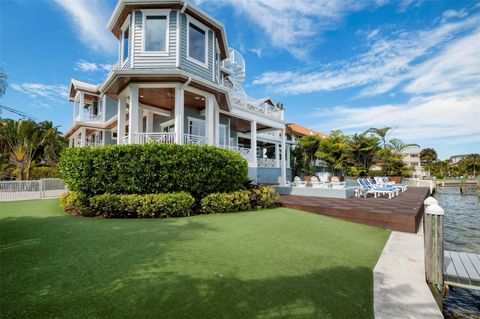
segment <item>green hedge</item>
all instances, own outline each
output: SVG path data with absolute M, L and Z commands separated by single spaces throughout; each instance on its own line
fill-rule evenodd
M 190 216 L 195 200 L 190 194 L 183 192 L 177 193 L 155 194 L 136 195 L 130 194 L 125 195 L 109 194 L 98 195 L 87 199 L 82 195 L 74 192 L 67 192 L 61 196 L 61 205 L 64 210 L 74 215 L 78 215 L 88 217 L 96 216 L 108 218 L 156 218 L 177 217 Z
M 272 208 L 280 206 L 279 200 L 280 196 L 275 190 L 274 188 L 266 186 L 258 186 L 249 190 L 250 204 L 251 208 L 255 209 Z
M 104 194 L 95 196 L 90 199 L 90 208 L 97 216 L 119 218 L 156 218 L 179 217 L 190 216 L 195 200 L 191 195 L 185 192 L 180 193 L 158 194 L 135 195 L 133 194 L 128 195 Z
M 186 146 L 171 144 L 148 144 L 144 145 L 131 145 L 96 147 L 68 148 L 62 154 L 59 165 L 64 179 L 70 190 L 84 194 L 89 197 L 106 193 L 115 194 L 144 194 L 177 192 L 184 191 L 189 193 L 198 200 L 211 193 L 236 191 L 242 189 L 242 185 L 248 178 L 248 169 L 247 162 L 236 152 L 210 146 Z
M 251 209 L 250 201 L 249 192 L 245 190 L 229 193 L 214 193 L 207 196 L 201 200 L 201 212 L 208 214 L 221 213 L 225 213 L 236 212 Z

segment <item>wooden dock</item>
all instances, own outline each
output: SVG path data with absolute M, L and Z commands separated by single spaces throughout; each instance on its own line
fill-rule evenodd
M 384 198 L 375 198 L 371 197 L 358 199 L 354 198 L 343 199 L 318 197 L 283 195 L 280 200 L 285 207 L 329 216 L 349 221 L 375 226 L 398 231 L 416 233 L 422 219 L 423 213 L 423 202 L 430 193 L 430 189 L 426 187 L 412 187 L 407 191 L 392 199 Z
M 457 252 L 445 250 L 444 255 L 444 283 L 449 286 L 480 290 L 480 254 Z

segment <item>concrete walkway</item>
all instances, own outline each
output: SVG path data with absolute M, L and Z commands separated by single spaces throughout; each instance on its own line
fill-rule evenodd
M 380 257 L 374 270 L 374 308 L 375 318 L 400 318 L 404 319 L 411 318 L 444 318 L 432 295 L 428 286 L 425 281 L 424 254 L 424 244 L 423 235 L 420 230 L 419 234 L 413 234 L 398 232 L 392 232 L 390 237 Z

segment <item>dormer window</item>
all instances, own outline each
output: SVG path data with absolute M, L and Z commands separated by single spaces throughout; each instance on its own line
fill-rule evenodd
M 168 53 L 168 40 L 169 18 L 169 11 L 165 10 L 157 10 L 154 9 L 150 10 L 143 10 L 143 51 L 146 53 L 158 54 L 159 53 Z
M 188 59 L 205 67 L 209 66 L 208 65 L 207 60 L 207 33 L 208 29 L 206 27 L 190 18 L 188 24 L 188 38 L 187 43 Z

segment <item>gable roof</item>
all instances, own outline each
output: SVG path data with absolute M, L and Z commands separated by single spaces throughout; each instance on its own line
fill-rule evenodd
M 75 96 L 75 92 L 77 91 L 81 91 L 94 94 L 100 94 L 99 90 L 100 86 L 99 84 L 92 84 L 73 79 L 71 81 L 69 92 L 68 100 L 72 101 Z
M 315 131 L 303 126 L 299 125 L 295 123 L 287 123 L 286 126 L 288 135 L 289 134 L 303 137 L 304 136 L 318 136 L 322 138 L 326 138 L 329 136 L 322 133 Z

